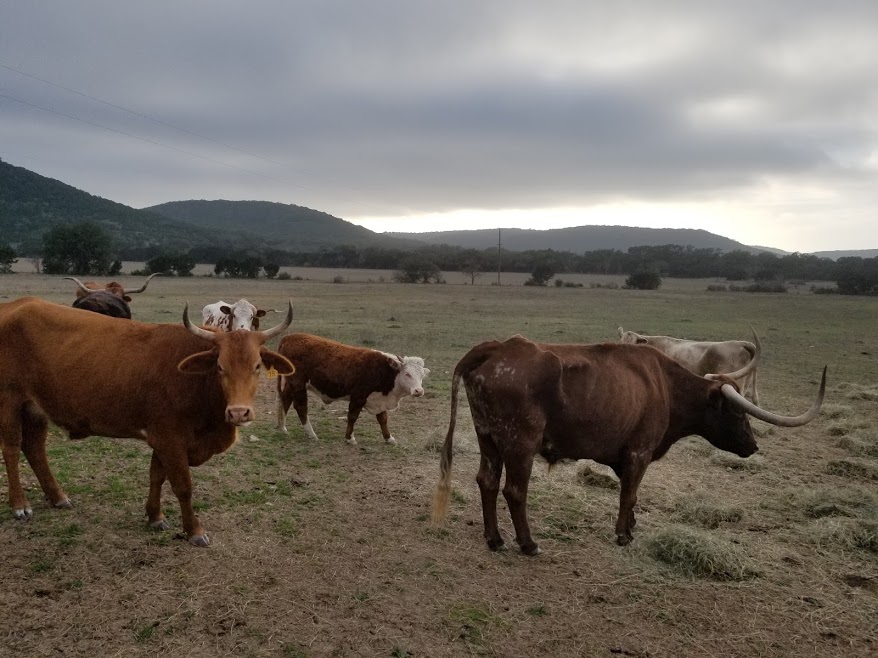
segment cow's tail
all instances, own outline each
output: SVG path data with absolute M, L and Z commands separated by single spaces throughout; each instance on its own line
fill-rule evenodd
M 473 349 L 459 361 L 454 371 L 452 381 L 450 422 L 444 443 L 441 450 L 440 465 L 440 476 L 433 499 L 432 520 L 434 524 L 440 523 L 446 518 L 451 492 L 451 474 L 453 451 L 453 438 L 456 425 L 460 383 L 461 378 L 482 364 L 490 355 L 490 350 L 483 349 L 484 345 L 480 345 Z

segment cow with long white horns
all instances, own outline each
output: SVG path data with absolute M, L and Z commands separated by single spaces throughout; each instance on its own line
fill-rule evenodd
M 638 487 L 649 464 L 663 456 L 678 439 L 698 434 L 718 448 L 746 458 L 758 450 L 747 415 L 781 426 L 794 427 L 806 424 L 817 416 L 823 401 L 826 379 L 825 367 L 816 400 L 808 411 L 796 417 L 781 416 L 762 409 L 742 396 L 735 382 L 758 364 L 759 345 L 752 361 L 739 372 L 699 377 L 657 350 L 628 344 L 566 345 L 536 343 L 517 335 L 504 342 L 492 341 L 475 346 L 458 363 L 453 374 L 450 424 L 441 455 L 440 476 L 433 507 L 434 523 L 445 517 L 450 496 L 452 451 L 460 381 L 464 381 L 481 454 L 481 463 L 477 478 L 481 494 L 485 538 L 492 551 L 505 548 L 497 523 L 496 503 L 502 471 L 506 468 L 505 494 L 520 549 L 529 556 L 541 552 L 531 536 L 526 511 L 528 486 L 534 458 L 540 453 L 551 465 L 563 459 L 591 459 L 611 467 L 621 481 L 619 514 L 616 526 L 617 543 L 624 545 L 631 541 Z
M 666 336 L 654 336 L 638 334 L 632 331 L 626 331 L 620 326 L 618 330 L 620 342 L 651 346 L 666 354 L 695 374 L 702 376 L 709 373 L 727 373 L 740 370 L 754 358 L 756 351 L 756 343 L 740 340 L 716 341 L 695 341 Z M 756 405 L 760 404 L 757 388 L 757 371 L 755 367 L 745 375 L 737 380 L 742 394 L 749 396 Z M 751 326 L 755 341 L 759 341 L 755 329 Z
M 0 439 L 8 480 L 10 505 L 16 518 L 29 519 L 33 515 L 19 477 L 19 452 L 24 452 L 50 505 L 69 508 L 71 503 L 51 472 L 46 453 L 47 428 L 50 421 L 78 440 L 91 435 L 144 440 L 152 449 L 146 513 L 153 529 L 168 529 L 160 503 L 162 485 L 167 479 L 180 504 L 183 527 L 192 545 L 207 546 L 210 541 L 193 509 L 190 469 L 229 449 L 237 438 L 237 428 L 249 425 L 255 418 L 253 405 L 262 369 L 272 368 L 282 375 L 291 375 L 295 368 L 285 357 L 263 346 L 268 340 L 283 333 L 291 324 L 293 313 L 291 301 L 284 322 L 266 331 L 224 333 L 198 327 L 191 324 L 186 304 L 182 325 L 141 323 L 86 313 L 31 297 L 0 305 Z
M 138 289 L 125 290 L 122 285 L 114 281 L 102 286 L 95 282 L 89 282 L 83 283 L 75 277 L 64 277 L 65 279 L 74 281 L 78 287 L 75 299 L 72 306 L 79 309 L 86 310 L 112 317 L 131 319 L 131 311 L 128 303 L 132 301 L 130 295 L 144 292 L 152 278 L 161 274 L 155 273 L 149 276 L 144 284 Z

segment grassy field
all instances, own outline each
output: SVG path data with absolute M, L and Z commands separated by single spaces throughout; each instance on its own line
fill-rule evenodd
M 174 535 L 180 528 L 177 501 L 166 487 L 164 501 L 172 531 L 150 531 L 142 511 L 148 486 L 149 451 L 139 442 L 93 438 L 73 443 L 54 431 L 49 443 L 52 466 L 76 506 L 73 510 L 49 510 L 27 465 L 22 469 L 35 517 L 26 523 L 0 511 L 0 546 L 3 553 L 0 655 L 147 656 L 161 652 L 192 656 L 857 656 L 878 652 L 878 300 L 804 294 L 707 293 L 707 281 L 666 281 L 658 292 L 641 292 L 587 287 L 613 277 L 569 277 L 586 285 L 582 289 L 491 286 L 487 273 L 473 285 L 391 285 L 388 274 L 298 270 L 301 281 L 243 281 L 209 278 L 157 279 L 131 305 L 136 320 L 178 323 L 185 300 L 198 312 L 205 303 L 245 297 L 262 307 L 281 309 L 290 297 L 295 307 L 294 329 L 400 354 L 424 356 L 431 371 L 424 399 L 406 400 L 389 420 L 399 446 L 385 446 L 374 418 L 360 417 L 357 447 L 344 444 L 344 404 L 310 407 L 319 442 L 305 440 L 293 413 L 289 436 L 274 431 L 274 384 L 264 379 L 258 402 L 259 419 L 229 452 L 194 470 L 195 500 L 212 545 L 198 550 Z M 761 452 L 747 461 L 716 451 L 700 438 L 685 439 L 649 469 L 641 487 L 635 542 L 624 549 L 613 544 L 618 491 L 606 468 L 587 462 L 535 467 L 529 502 L 532 530 L 544 553 L 537 558 L 490 553 L 484 545 L 476 474 L 479 454 L 465 404 L 458 423 L 451 518 L 439 529 L 427 521 L 439 466 L 436 449 L 448 426 L 450 371 L 467 349 L 484 340 L 517 334 L 548 342 L 615 341 L 617 328 L 702 339 L 749 338 L 748 322 L 758 329 L 765 351 L 758 384 L 765 408 L 795 414 L 810 405 L 823 364 L 829 364 L 829 389 L 824 413 L 808 427 L 782 430 L 754 421 Z M 0 278 L 0 302 L 30 294 L 69 305 L 74 286 L 57 278 L 21 273 Z M 501 497 L 499 514 L 503 533 L 513 545 L 510 518 Z M 122 277 L 124 284 L 137 288 L 141 279 Z

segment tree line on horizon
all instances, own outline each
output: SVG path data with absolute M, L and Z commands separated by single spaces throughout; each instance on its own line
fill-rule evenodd
M 271 249 L 234 251 L 215 247 L 196 247 L 184 252 L 161 251 L 153 247 L 151 255 L 139 250 L 114 249 L 110 236 L 97 224 L 85 222 L 80 224 L 59 224 L 48 230 L 43 237 L 42 271 L 49 274 L 102 275 L 119 273 L 122 260 L 143 260 L 147 265 L 137 273 L 189 276 L 197 263 L 213 263 L 215 275 L 239 278 L 276 277 L 281 266 L 393 270 L 397 281 L 412 282 L 440 282 L 442 271 L 462 272 L 470 276 L 472 284 L 481 273 L 497 271 L 498 267 L 505 272 L 539 273 L 543 283 L 557 274 L 573 273 L 615 275 L 651 274 L 661 278 L 721 278 L 731 281 L 752 280 L 766 282 L 803 281 L 836 281 L 839 292 L 849 294 L 878 294 L 878 258 L 845 257 L 834 260 L 809 254 L 794 253 L 781 256 L 765 251 L 756 254 L 742 250 L 724 252 L 718 249 L 676 245 L 634 246 L 626 250 L 602 249 L 577 253 L 547 249 L 515 252 L 495 249 L 477 249 L 446 245 L 427 246 L 409 250 L 371 246 L 340 245 L 307 252 L 295 252 Z M 18 254 L 8 245 L 0 244 L 0 273 L 9 272 Z

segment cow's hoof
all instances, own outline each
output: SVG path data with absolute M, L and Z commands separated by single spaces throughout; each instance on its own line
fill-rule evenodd
M 16 509 L 12 511 L 16 519 L 19 520 L 26 521 L 31 519 L 33 515 L 32 509 L 28 507 L 29 508 Z
M 390 437 L 386 439 L 386 443 L 392 445 L 397 445 L 397 440 L 392 436 L 390 436 Z
M 206 534 L 202 534 L 200 535 L 194 535 L 188 538 L 189 543 L 195 546 L 200 547 L 209 547 L 209 540 Z
M 542 552 L 540 548 L 535 543 L 530 545 L 520 547 L 523 554 L 531 557 L 540 555 Z
M 160 531 L 164 531 L 169 529 L 170 527 L 166 519 L 162 518 L 162 519 L 150 523 L 150 527 L 155 530 Z
M 356 437 L 352 436 L 350 438 L 345 441 L 350 445 L 357 445 Z
M 502 540 L 498 540 L 492 541 L 489 540 L 487 543 L 490 550 L 494 552 L 505 552 L 508 550 L 506 545 Z
M 629 534 L 625 535 L 621 534 L 616 536 L 616 543 L 620 546 L 625 546 L 631 543 L 633 537 Z
M 74 507 L 73 504 L 68 497 L 65 496 L 61 499 L 53 504 L 54 508 L 65 509 L 71 509 Z
M 284 426 L 280 426 L 275 429 L 278 431 L 284 433 L 288 433 L 288 431 L 286 427 Z

